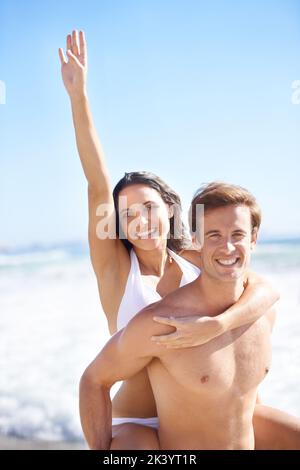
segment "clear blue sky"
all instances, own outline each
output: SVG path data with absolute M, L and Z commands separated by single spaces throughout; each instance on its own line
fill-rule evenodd
M 203 2 L 199 0 L 138 0 L 32 1 L 0 0 L 0 79 L 6 83 L 6 104 L 0 107 L 0 245 L 52 242 L 74 239 L 86 239 L 87 225 L 86 185 L 76 150 L 68 98 L 62 84 L 57 48 L 65 45 L 65 35 L 74 28 L 85 30 L 89 49 L 89 93 L 98 131 L 104 147 L 112 181 L 116 183 L 125 171 L 145 169 L 156 172 L 180 193 L 186 206 L 199 184 L 215 179 L 220 179 L 246 186 L 255 193 L 264 211 L 263 231 L 264 235 L 300 235 L 300 105 L 291 104 L 292 82 L 300 77 L 300 4 L 297 0 Z

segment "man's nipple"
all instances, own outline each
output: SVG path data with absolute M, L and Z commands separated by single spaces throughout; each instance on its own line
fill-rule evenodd
M 208 382 L 209 380 L 209 375 L 205 375 L 201 377 L 201 383 L 203 383 L 203 384 Z

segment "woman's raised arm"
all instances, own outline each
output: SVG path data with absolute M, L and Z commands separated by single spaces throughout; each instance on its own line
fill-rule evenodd
M 72 35 L 67 35 L 67 54 L 68 60 L 66 60 L 65 55 L 62 48 L 58 49 L 61 62 L 61 69 L 63 81 L 70 98 L 77 145 L 78 150 L 84 172 L 91 190 L 102 196 L 104 202 L 109 202 L 112 198 L 112 193 L 105 161 L 103 150 L 96 131 L 91 112 L 88 98 L 86 85 L 87 75 L 87 48 L 85 38 L 83 31 L 79 31 L 79 39 L 77 31 L 73 31 Z
M 82 165 L 88 184 L 89 220 L 89 240 L 91 260 L 98 280 L 103 285 L 100 294 L 102 302 L 106 303 L 105 297 L 109 290 L 112 283 L 116 283 L 117 279 L 120 275 L 120 265 L 128 270 L 129 258 L 128 253 L 120 240 L 113 233 L 103 238 L 97 231 L 98 224 L 105 218 L 106 227 L 114 227 L 115 214 L 111 186 L 102 147 L 97 134 L 90 108 L 87 92 L 87 47 L 83 31 L 78 32 L 75 30 L 67 36 L 66 47 L 67 60 L 62 48 L 58 49 L 61 63 L 61 70 L 63 81 L 71 102 L 72 113 L 78 151 Z

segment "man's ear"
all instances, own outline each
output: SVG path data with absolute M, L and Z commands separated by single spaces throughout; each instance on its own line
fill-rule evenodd
M 257 227 L 254 227 L 252 231 L 251 240 L 251 250 L 254 250 L 256 246 L 258 233 Z

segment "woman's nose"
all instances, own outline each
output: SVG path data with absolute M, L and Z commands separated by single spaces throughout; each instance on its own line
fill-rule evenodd
M 148 219 L 145 215 L 141 214 L 143 215 L 140 215 L 139 219 L 140 225 L 148 225 Z

